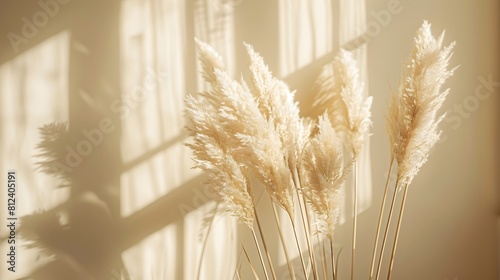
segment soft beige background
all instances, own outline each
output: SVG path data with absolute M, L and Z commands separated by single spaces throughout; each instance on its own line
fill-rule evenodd
M 185 141 L 182 113 L 184 96 L 205 88 L 198 74 L 193 38 L 197 37 L 213 45 L 222 55 L 231 74 L 247 73 L 247 61 L 242 42 L 249 42 L 261 53 L 273 72 L 295 89 L 304 115 L 312 115 L 310 89 L 315 77 L 341 46 L 354 51 L 359 62 L 367 93 L 373 96 L 373 134 L 363 156 L 363 173 L 355 279 L 367 279 L 370 259 L 381 194 L 389 163 L 389 147 L 384 117 L 391 90 L 397 89 L 401 68 L 411 49 L 415 31 L 425 19 L 431 22 L 435 36 L 446 28 L 445 43 L 458 42 L 451 65 L 461 65 L 447 84 L 452 90 L 442 110 L 448 114 L 443 123 L 443 138 L 411 186 L 392 280 L 498 279 L 499 268 L 497 227 L 500 154 L 497 144 L 500 139 L 500 84 L 475 93 L 483 80 L 500 81 L 499 30 L 500 2 L 493 0 L 412 0 L 206 0 L 40 1 L 54 3 L 59 8 L 15 49 L 9 40 L 8 33 L 22 34 L 23 16 L 32 21 L 35 14 L 44 11 L 37 0 L 0 2 L 0 172 L 16 168 L 19 178 L 19 216 L 39 210 L 64 212 L 66 199 L 81 219 L 76 221 L 82 232 L 69 237 L 74 246 L 72 259 L 85 260 L 84 268 L 104 277 L 97 264 L 120 256 L 133 279 L 194 279 L 207 225 L 203 220 L 214 211 L 213 193 L 201 184 L 203 176 L 190 169 L 189 151 L 181 144 Z M 74 141 L 82 140 L 82 129 L 97 129 L 99 121 L 110 118 L 116 127 L 75 169 L 78 187 L 56 190 L 57 181 L 34 171 L 38 126 L 53 121 L 69 121 Z M 248 231 L 228 217 L 219 215 L 215 218 L 207 244 L 201 279 L 231 279 L 236 264 L 242 261 L 240 242 L 255 254 Z M 347 209 L 337 232 L 337 249 L 343 248 L 340 260 L 340 279 L 347 279 L 350 255 L 351 212 Z M 34 252 L 18 246 L 19 272 L 15 275 L 7 273 L 3 257 L 0 262 L 0 279 L 13 279 L 23 276 L 48 260 L 36 258 Z M 265 221 L 273 259 L 281 265 L 283 260 L 270 216 Z M 98 203 L 104 203 L 118 226 L 108 228 L 109 223 L 88 215 Z M 96 232 L 114 232 L 99 246 L 83 237 Z M 258 210 L 265 216 L 270 209 L 264 196 Z M 51 279 L 77 279 L 58 270 Z M 252 279 L 248 266 L 243 262 L 244 279 Z M 286 266 L 278 268 L 280 279 L 285 279 Z M 82 253 L 93 249 L 103 252 L 89 255 Z M 0 220 L 5 221 L 5 210 L 2 205 Z M 3 190 L 0 197 L 3 206 L 6 198 Z M 2 256 L 6 249 L 4 241 L 0 248 Z M 347 198 L 345 207 L 350 210 L 351 202 Z M 117 267 L 112 261 L 105 269 Z M 116 271 L 110 276 L 120 279 Z

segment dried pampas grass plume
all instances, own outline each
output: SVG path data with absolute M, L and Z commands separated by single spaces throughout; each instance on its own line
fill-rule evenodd
M 253 196 L 249 187 L 249 183 L 244 173 L 244 169 L 238 164 L 231 154 L 231 150 L 227 148 L 231 142 L 222 132 L 221 127 L 217 122 L 212 119 L 214 111 L 202 98 L 196 98 L 188 96 L 185 103 L 186 107 L 187 128 L 189 135 L 193 137 L 193 142 L 186 144 L 192 150 L 195 163 L 194 167 L 202 170 L 208 174 L 209 178 L 208 184 L 215 190 L 221 200 L 225 202 L 228 208 L 228 212 L 240 220 L 250 228 L 253 228 L 254 217 L 253 200 Z
M 186 115 L 188 119 L 188 129 L 195 142 L 190 146 L 194 153 L 195 166 L 209 173 L 213 184 L 223 200 L 230 206 L 230 212 L 242 220 L 252 228 L 252 232 L 256 246 L 259 247 L 253 227 L 253 221 L 255 217 L 262 238 L 262 230 L 253 201 L 252 191 L 247 176 L 254 175 L 264 186 L 271 198 L 287 212 L 291 218 L 293 214 L 293 188 L 290 171 L 285 153 L 288 153 L 282 141 L 273 116 L 265 116 L 259 107 L 259 103 L 243 79 L 239 82 L 232 79 L 224 69 L 219 55 L 207 44 L 197 41 L 204 79 L 211 85 L 210 91 L 186 98 Z M 267 258 L 274 278 L 275 274 L 267 246 L 264 239 L 262 239 Z M 261 262 L 267 279 L 268 277 L 260 249 L 258 249 Z M 260 69 L 255 69 L 254 76 L 261 76 L 266 74 Z
M 203 42 L 196 40 L 200 56 L 203 77 L 213 88 L 208 92 L 188 96 L 185 101 L 185 107 L 186 129 L 192 138 L 192 143 L 185 144 L 193 150 L 194 167 L 203 170 L 209 177 L 208 184 L 215 190 L 219 197 L 225 204 L 229 213 L 251 228 L 253 228 L 254 217 L 253 197 L 244 168 L 236 160 L 233 155 L 237 144 L 234 137 L 224 132 L 224 123 L 217 106 L 224 98 L 223 93 L 217 91 L 217 78 L 215 72 L 225 68 L 219 55 L 213 48 Z
M 301 160 L 301 169 L 306 183 L 302 185 L 302 193 L 317 215 L 319 224 L 319 231 L 324 234 L 331 240 L 333 240 L 333 235 L 340 211 L 339 207 L 343 197 L 339 191 L 345 177 L 344 162 L 342 147 L 334 129 L 328 117 L 327 113 L 319 117 L 318 132 L 309 142 L 304 149 Z
M 313 105 L 321 111 L 328 110 L 331 121 L 334 128 L 348 150 L 356 157 L 361 149 L 368 134 L 371 123 L 371 114 L 370 110 L 372 102 L 372 97 L 363 98 L 363 85 L 359 77 L 359 72 L 354 59 L 351 53 L 345 50 L 341 49 L 334 59 L 332 63 L 324 67 L 316 82 L 316 99 Z
M 203 78 L 213 86 L 215 85 L 216 78 L 214 73 L 215 69 L 225 70 L 225 66 L 219 53 L 216 52 L 211 46 L 206 43 L 195 38 L 195 42 L 199 53 L 200 54 L 199 59 L 202 69 L 202 74 Z
M 303 128 L 302 119 L 300 118 L 298 105 L 294 100 L 294 92 L 291 92 L 286 84 L 282 81 L 274 77 L 261 56 L 255 51 L 251 45 L 245 44 L 251 62 L 250 67 L 253 90 L 259 102 L 259 108 L 268 121 L 272 122 L 280 137 L 284 152 L 287 157 L 291 169 L 295 168 L 299 151 L 304 144 L 305 132 Z
M 372 102 L 372 97 L 363 98 L 363 84 L 360 80 L 357 64 L 350 52 L 341 49 L 330 65 L 325 66 L 316 82 L 317 92 L 316 101 L 312 104 L 320 111 L 326 110 L 329 114 L 333 127 L 338 134 L 342 141 L 346 150 L 352 154 L 352 160 L 348 164 L 354 164 L 354 182 L 352 187 L 354 200 L 353 207 L 353 235 L 351 259 L 351 279 L 353 279 L 357 228 L 357 182 L 358 172 L 356 160 L 369 134 L 369 130 L 371 123 L 371 114 L 370 110 Z
M 222 71 L 216 71 L 217 80 L 220 92 L 226 94 L 226 98 L 220 106 L 219 112 L 224 121 L 225 132 L 236 137 L 239 145 L 236 148 L 236 152 L 241 163 L 252 169 L 257 178 L 264 186 L 275 202 L 276 202 L 291 215 L 293 214 L 293 200 L 291 175 L 283 155 L 283 146 L 281 145 L 280 136 L 273 123 L 267 120 L 259 110 L 257 102 L 250 91 L 247 85 L 243 82 L 241 84 L 231 79 L 227 73 Z
M 445 115 L 437 116 L 437 112 L 444 102 L 449 90 L 441 90 L 442 85 L 453 73 L 455 69 L 447 69 L 455 42 L 444 48 L 442 47 L 444 31 L 438 39 L 434 38 L 431 32 L 431 25 L 425 21 L 415 36 L 415 46 L 405 70 L 402 75 L 399 91 L 393 95 L 389 107 L 389 112 L 387 126 L 392 152 L 398 164 L 398 182 L 403 186 L 409 184 L 422 166 L 427 160 L 429 152 L 439 139 L 440 133 L 437 127 Z
M 189 96 L 186 100 L 187 129 L 195 140 L 195 144 L 202 148 L 209 140 L 223 152 L 232 157 L 238 166 L 244 167 L 244 171 L 253 173 L 264 186 L 273 199 L 291 215 L 293 211 L 293 201 L 291 175 L 283 155 L 283 147 L 273 121 L 267 119 L 260 111 L 258 102 L 244 81 L 240 82 L 233 80 L 225 70 L 219 55 L 210 46 L 197 40 L 203 76 L 212 87 L 208 92 Z M 194 151 L 199 147 L 191 146 Z M 195 152 L 195 161 L 199 155 Z M 213 162 L 214 167 L 219 163 Z M 207 138 L 200 138 L 203 134 Z M 201 142 L 196 144 L 196 140 Z

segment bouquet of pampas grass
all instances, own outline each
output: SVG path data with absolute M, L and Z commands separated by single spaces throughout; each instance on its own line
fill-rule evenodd
M 185 101 L 186 128 L 192 138 L 187 144 L 193 152 L 195 166 L 209 175 L 208 182 L 217 193 L 229 213 L 248 227 L 259 254 L 259 262 L 266 279 L 281 279 L 274 268 L 256 207 L 255 183 L 261 184 L 271 199 L 273 213 L 291 278 L 298 279 L 299 272 L 306 279 L 337 278 L 333 244 L 343 196 L 340 190 L 348 173 L 353 169 L 354 177 L 352 187 L 354 198 L 353 240 L 350 278 L 354 278 L 354 261 L 357 218 L 357 158 L 370 132 L 372 98 L 364 96 L 356 62 L 348 51 L 340 50 L 332 62 L 326 66 L 316 81 L 315 109 L 322 111 L 317 120 L 310 121 L 301 117 L 294 95 L 284 82 L 274 77 L 261 56 L 250 45 L 245 44 L 250 61 L 250 79 L 234 80 L 227 72 L 220 56 L 207 43 L 196 40 L 203 77 L 210 86 L 209 90 L 188 96 Z M 391 275 L 408 187 L 426 160 L 431 149 L 439 139 L 439 124 L 443 117 L 437 114 L 449 90 L 441 90 L 443 84 L 454 72 L 447 68 L 454 44 L 443 47 L 443 34 L 436 40 L 432 35 L 429 23 L 425 22 L 415 36 L 415 47 L 403 72 L 400 88 L 392 96 L 387 117 L 387 125 L 392 154 L 391 167 L 395 161 L 398 168 L 396 186 L 404 189 L 403 197 L 388 271 L 388 280 Z M 393 211 L 397 190 L 394 191 L 382 244 L 378 246 L 388 190 L 388 179 L 381 207 L 369 278 L 379 279 L 383 253 L 387 243 L 387 234 Z M 313 233 L 330 243 L 330 270 L 326 264 L 326 251 L 323 241 L 323 271 L 319 270 L 320 265 L 312 241 Z M 295 244 L 287 244 L 278 216 L 279 208 L 287 216 L 295 237 Z M 299 252 L 301 271 L 295 271 L 288 250 L 295 246 Z M 260 275 L 244 247 L 244 252 L 256 278 Z M 307 248 L 302 247 L 298 237 L 298 231 L 305 236 Z M 379 249 L 379 263 L 375 271 L 375 265 Z M 297 210 L 300 214 L 298 219 L 294 214 Z

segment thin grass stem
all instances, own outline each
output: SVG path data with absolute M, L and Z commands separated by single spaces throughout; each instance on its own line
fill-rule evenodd
M 241 263 L 238 269 L 237 267 L 236 271 L 235 269 L 235 274 L 238 280 L 242 280 L 240 273 L 241 267 Z
M 314 271 L 317 278 L 318 279 L 319 279 L 319 275 L 317 265 L 315 253 L 314 249 L 314 245 L 312 241 L 312 236 L 311 238 L 312 233 L 309 214 L 310 213 L 306 202 L 304 196 L 300 196 L 302 197 L 302 203 L 304 207 L 305 214 L 307 227 L 308 229 L 306 237 L 309 241 L 310 249 Z
M 297 199 L 299 203 L 299 207 L 301 216 L 302 223 L 304 230 L 306 238 L 306 240 L 308 248 L 308 254 L 311 260 L 312 267 L 313 273 L 313 277 L 315 280 L 318 279 L 317 274 L 317 269 L 315 261 L 314 252 L 314 251 L 311 244 L 309 232 L 310 232 L 310 227 L 307 226 L 306 223 L 307 222 L 305 216 L 307 216 L 307 210 L 305 205 L 305 201 L 303 201 L 303 196 L 301 196 L 298 190 L 299 190 L 301 186 L 300 184 L 300 180 L 298 176 L 297 168 L 293 168 L 293 176 L 294 180 L 293 180 L 296 186 L 295 191 L 296 189 Z
M 290 275 L 292 280 L 296 279 L 294 270 L 292 265 L 290 261 L 290 259 L 286 245 L 285 239 L 283 235 L 282 229 L 280 224 L 278 215 L 277 210 L 275 204 L 271 201 L 275 219 L 277 225 L 280 238 L 287 263 Z
M 381 250 L 378 263 L 377 268 L 376 280 L 379 279 L 380 275 L 381 267 L 383 258 L 383 254 L 385 249 L 385 245 L 387 240 L 388 233 L 391 221 L 395 203 L 397 195 L 397 189 L 399 180 L 397 180 L 395 186 L 391 203 L 389 211 L 388 219 L 386 225 L 384 233 L 384 235 L 381 246 Z
M 217 210 L 219 206 L 219 202 L 218 201 L 214 208 L 210 223 L 208 228 L 207 233 L 204 239 L 202 247 L 202 250 L 200 254 L 200 258 L 198 264 L 197 276 L 196 279 L 200 279 L 201 270 L 202 266 L 203 258 L 205 252 L 208 239 L 216 214 Z
M 266 280 L 269 280 L 268 272 L 267 271 L 262 254 L 255 232 L 256 231 L 252 228 L 251 232 L 252 232 L 253 239 L 258 251 L 259 256 L 261 264 L 263 268 L 264 273 L 266 278 Z M 245 253 L 246 255 L 246 250 Z M 247 257 L 248 259 L 248 254 Z
M 324 238 L 323 240 L 319 240 L 318 242 L 321 242 L 322 251 L 322 255 L 323 261 L 322 260 L 323 272 L 323 279 L 326 279 L 327 277 L 327 270 L 326 251 L 324 242 Z M 320 239 L 319 235 L 317 235 L 318 237 L 318 239 Z
M 370 269 L 370 274 L 369 279 L 372 280 L 373 276 L 376 258 L 376 254 L 378 245 L 378 241 L 380 236 L 380 232 L 385 206 L 387 199 L 387 195 L 389 182 L 391 174 L 394 161 L 394 157 L 391 157 L 389 170 L 386 181 L 384 189 L 383 198 L 380 210 L 379 218 L 378 220 L 376 233 L 372 257 Z
M 353 195 L 354 199 L 353 206 L 353 229 L 352 240 L 351 261 L 351 268 L 350 275 L 351 280 L 355 279 L 354 278 L 354 270 L 355 254 L 356 246 L 357 224 L 357 216 L 358 212 L 357 205 L 357 186 L 358 168 L 357 161 L 354 161 L 353 165 L 354 171 Z
M 254 266 L 244 246 L 242 244 L 242 248 L 248 261 L 255 278 L 256 279 L 258 280 L 259 278 Z M 261 262 L 263 266 L 264 265 L 262 257 L 260 253 L 260 249 L 259 248 L 257 244 L 257 246 L 261 258 Z M 266 279 L 268 279 L 267 277 L 267 273 L 264 268 L 265 273 L 266 275 Z M 256 241 L 255 238 L 254 240 Z M 253 230 L 252 231 L 253 233 Z M 255 237 L 255 234 L 254 235 Z
M 303 256 L 302 250 L 298 238 L 294 221 L 293 222 L 293 217 L 289 215 L 290 220 L 292 225 L 292 227 L 294 234 L 295 239 L 299 254 L 300 259 L 305 278 L 307 280 L 309 279 L 308 276 L 304 261 Z
M 330 239 L 330 247 L 332 271 L 332 279 L 335 280 L 337 279 L 336 273 L 335 256 L 333 243 L 333 239 Z
M 390 280 L 391 275 L 394 263 L 395 255 L 399 236 L 404 210 L 406 201 L 408 189 L 409 184 L 405 184 L 404 194 L 403 195 L 401 207 L 398 219 L 396 231 L 394 239 L 393 248 L 391 254 L 390 262 L 389 267 L 388 273 L 387 280 Z
M 265 239 L 258 215 L 256 210 L 254 206 L 255 217 L 255 221 L 256 220 L 259 232 L 261 236 L 262 241 L 264 248 L 265 253 L 270 266 L 271 272 L 274 280 L 276 280 L 277 279 L 273 265 L 270 255 Z
M 340 255 L 342 252 L 342 248 L 340 248 L 339 251 L 336 256 L 335 259 L 336 263 L 335 261 L 335 271 L 337 272 L 338 270 Z M 335 276 L 335 280 L 337 280 L 338 277 L 336 273 Z

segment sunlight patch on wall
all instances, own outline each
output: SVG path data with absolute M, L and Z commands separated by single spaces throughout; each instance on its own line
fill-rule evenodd
M 290 1 L 286 0 L 279 0 L 279 15 L 280 69 L 279 76 L 284 77 L 307 65 L 316 59 L 332 51 L 335 42 L 333 42 L 333 19 L 334 17 L 332 4 L 333 0 L 319 0 L 315 1 L 303 0 Z
M 177 237 L 179 237 L 178 226 L 173 223 L 145 239 L 138 245 L 127 250 L 123 253 L 123 257 L 126 267 L 131 279 L 177 279 L 177 272 L 179 263 L 178 256 L 183 252 L 178 250 Z
M 285 77 L 290 77 L 303 67 L 308 65 L 343 46 L 350 41 L 363 35 L 366 29 L 366 13 L 365 0 L 354 0 L 310 1 L 300 0 L 292 1 L 280 0 L 279 4 L 280 44 L 280 76 Z M 372 193 L 370 149 L 370 141 L 367 140 L 358 159 L 358 164 L 360 172 L 358 182 L 358 210 L 360 214 L 371 205 Z M 345 186 L 352 186 L 353 179 L 350 175 L 342 189 L 345 194 L 345 199 L 342 208 L 339 227 L 349 225 L 347 221 L 351 220 L 353 204 L 352 189 Z M 354 57 L 358 62 L 358 66 L 360 73 L 360 78 L 364 83 L 364 94 L 368 96 L 367 53 L 366 45 L 351 50 Z M 285 228 L 289 228 L 287 218 L 282 216 L 281 221 Z M 285 234 L 288 242 L 293 242 L 293 234 Z M 299 236 L 302 246 L 307 247 L 304 236 Z M 284 254 L 280 253 L 279 258 L 281 264 L 285 264 Z M 291 250 L 292 258 L 298 258 L 297 250 Z M 312 241 L 318 247 L 318 241 L 314 237 Z M 295 213 L 297 219 L 300 215 L 300 213 Z M 334 18 L 338 15 L 338 19 Z
M 70 33 L 65 31 L 47 39 L 34 47 L 0 66 L 0 152 L 3 156 L 0 161 L 0 168 L 3 172 L 11 169 L 16 171 L 18 176 L 16 216 L 20 217 L 35 211 L 50 209 L 68 199 L 69 192 L 68 188 L 57 188 L 61 183 L 49 176 L 36 171 L 36 162 L 40 160 L 34 156 L 40 153 L 36 148 L 40 138 L 38 128 L 45 124 L 55 121 L 68 121 L 68 74 L 69 43 Z M 23 248 L 22 253 L 18 257 L 19 276 L 24 275 L 29 272 L 37 262 L 35 250 L 27 250 Z M 7 279 L 4 273 L 8 272 L 3 261 L 0 266 L 0 278 Z M 6 220 L 6 211 L 0 211 L 1 219 Z M 1 192 L 0 198 L 6 202 L 6 192 Z M 25 247 L 25 242 L 21 241 L 17 248 Z M 6 248 L 1 248 L 1 252 L 7 252 Z M 8 244 L 2 242 L 2 247 Z
M 122 189 L 124 193 L 131 192 L 133 195 L 122 197 L 122 214 L 127 215 L 136 211 L 194 176 L 186 167 L 186 161 L 190 161 L 188 151 L 183 145 L 183 119 L 182 114 L 184 93 L 184 46 L 183 41 L 184 3 L 176 1 L 143 1 L 129 0 L 123 2 L 120 40 L 122 57 L 121 62 L 121 77 L 122 99 L 115 103 L 122 116 L 122 157 L 125 164 L 153 151 L 153 154 L 122 175 Z
M 366 9 L 365 0 L 340 0 L 340 6 L 339 39 L 340 47 L 351 41 L 363 35 L 366 30 Z M 358 183 L 358 210 L 360 214 L 369 208 L 372 202 L 372 179 L 371 170 L 370 141 L 368 137 L 359 156 L 358 163 L 359 172 Z M 358 64 L 360 79 L 364 84 L 364 96 L 376 94 L 368 92 L 367 51 L 367 45 L 361 45 L 351 51 Z M 346 206 L 350 207 L 351 203 L 347 203 Z M 352 200 L 352 196 L 347 198 Z M 351 182 L 348 180 L 348 184 Z M 345 213 L 351 213 L 349 211 Z
M 151 154 L 121 175 L 121 216 L 127 216 L 139 210 L 172 190 L 195 175 L 186 168 L 189 155 L 186 148 L 182 146 L 183 120 L 182 116 L 184 92 L 184 26 L 185 3 L 181 1 L 154 1 L 124 0 L 122 4 L 120 34 L 121 66 L 121 81 L 122 97 L 118 106 L 122 119 L 122 136 L 121 143 L 122 157 L 125 165 L 147 154 Z M 134 279 L 177 279 L 180 271 L 177 244 L 184 240 L 177 223 L 172 224 L 150 236 L 137 245 L 124 252 L 123 256 L 126 265 Z
M 141 209 L 163 196 L 168 196 L 170 192 L 196 176 L 200 172 L 192 169 L 191 153 L 183 144 L 187 139 L 184 129 L 184 98 L 188 90 L 198 90 L 203 86 L 194 66 L 194 38 L 187 38 L 186 34 L 191 34 L 219 48 L 229 66 L 234 62 L 232 47 L 232 32 L 227 32 L 228 14 L 222 18 L 217 12 L 219 7 L 210 1 L 198 1 L 190 2 L 171 0 L 167 1 L 153 0 L 144 1 L 136 0 L 126 0 L 122 2 L 120 37 L 121 55 L 121 78 L 122 98 L 114 107 L 122 113 L 122 124 L 123 134 L 121 142 L 122 157 L 125 164 L 136 163 L 121 176 L 121 215 L 127 216 Z M 181 212 L 164 214 L 176 218 L 176 222 L 150 236 L 137 245 L 127 250 L 123 255 L 127 267 L 137 279 L 184 279 L 193 273 L 200 247 L 199 230 L 191 225 L 200 225 L 199 220 L 209 209 L 203 206 L 183 216 Z M 221 274 L 224 258 L 217 255 L 222 244 L 218 244 L 220 236 L 213 235 L 208 242 L 205 266 L 211 270 L 203 275 Z M 212 230 L 228 233 L 234 222 L 228 218 L 223 218 Z M 189 16 L 194 16 L 192 23 Z
M 197 279 L 198 272 L 201 280 L 222 279 L 231 279 L 234 272 L 236 262 L 235 253 L 237 248 L 236 231 L 236 224 L 233 218 L 224 212 L 223 205 L 211 202 L 190 213 L 185 217 L 186 221 L 184 229 L 186 233 L 196 233 L 185 244 L 184 250 L 186 253 L 184 257 L 185 268 L 184 272 L 185 279 Z M 201 269 L 198 268 L 201 261 Z
M 235 0 L 195 0 L 194 15 L 194 32 L 196 38 L 207 43 L 215 49 L 221 56 L 229 75 L 234 76 L 236 63 L 234 37 L 234 10 L 238 2 Z M 198 90 L 206 90 L 207 86 L 200 74 L 200 70 L 197 70 L 198 76 L 197 80 Z M 200 63 L 197 63 L 198 67 L 197 69 L 201 69 Z
M 4 155 L 1 160 L 2 170 L 15 169 L 22 175 L 23 184 L 27 188 L 19 188 L 19 196 L 23 198 L 23 203 L 20 202 L 18 215 L 23 215 L 32 211 L 35 204 L 38 209 L 46 209 L 62 201 L 62 198 L 54 194 L 57 184 L 53 179 L 39 172 L 34 172 L 38 159 L 34 157 L 40 152 L 36 150 L 36 146 L 40 139 L 38 128 L 45 124 L 55 121 L 68 121 L 68 88 L 67 84 L 69 32 L 63 32 L 46 40 L 35 47 L 14 58 L 10 61 L 0 66 L 0 95 L 2 107 L 0 111 L 1 117 L 0 133 L 1 137 L 0 153 Z

